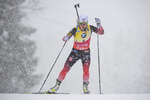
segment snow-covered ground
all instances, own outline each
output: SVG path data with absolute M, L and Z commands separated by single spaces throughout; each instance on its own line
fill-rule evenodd
M 105 94 L 145 94 L 150 93 L 150 43 L 150 27 L 150 11 L 149 13 L 150 5 L 150 1 L 146 0 L 39 0 L 38 6 L 43 8 L 35 11 L 27 11 L 27 17 L 22 20 L 23 23 L 36 28 L 37 32 L 30 37 L 32 39 L 36 41 L 37 45 L 36 57 L 38 57 L 39 62 L 37 67 L 36 74 L 42 74 L 43 77 L 36 87 L 33 88 L 31 92 L 39 91 L 39 90 L 47 75 L 54 62 L 64 43 L 62 39 L 76 24 L 76 18 L 77 20 L 76 12 L 74 6 L 75 4 L 80 3 L 79 14 L 87 14 L 89 18 L 89 24 L 96 26 L 95 21 L 97 17 L 101 19 L 101 23 L 105 31 L 104 35 L 100 37 L 100 48 L 101 78 L 102 92 Z M 78 61 L 72 68 L 63 82 L 59 90 L 59 91 L 63 92 L 67 92 L 75 94 L 82 94 L 82 75 L 83 73 L 82 68 L 81 61 Z M 98 94 L 99 87 L 98 78 L 97 45 L 96 35 L 97 34 L 93 33 L 90 47 L 91 49 L 91 54 L 90 77 L 90 83 L 89 88 L 92 94 Z M 68 56 L 71 51 L 73 44 L 73 37 L 67 43 L 64 48 L 54 68 L 42 90 L 43 91 L 47 90 L 54 85 L 59 73 L 63 67 L 66 60 Z
M 150 96 L 150 95 L 144 94 L 137 95 L 137 94 L 128 95 L 126 94 L 115 95 L 113 94 L 109 95 L 111 94 L 107 95 L 32 95 L 34 94 L 30 95 L 29 94 L 23 95 L 18 94 L 10 95 L 6 94 L 4 95 L 0 95 L 0 99 L 3 100 L 48 100 L 46 99 L 55 100 L 149 100 Z

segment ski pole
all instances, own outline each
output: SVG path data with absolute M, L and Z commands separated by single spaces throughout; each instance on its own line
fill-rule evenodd
M 79 19 L 79 15 L 78 12 L 77 7 L 79 7 L 79 4 L 77 4 L 73 6 L 75 7 L 78 19 Z
M 66 42 L 65 42 L 58 55 L 55 61 L 50 70 L 48 74 L 41 87 L 39 91 L 39 93 L 40 93 L 45 83 L 51 72 L 54 66 L 60 55 L 63 49 L 66 44 Z
M 101 95 L 101 84 L 100 71 L 100 58 L 99 45 L 99 41 L 98 28 L 98 23 L 97 25 L 97 45 L 98 57 L 98 67 L 99 79 L 99 92 Z M 94 19 L 97 20 L 97 18 Z

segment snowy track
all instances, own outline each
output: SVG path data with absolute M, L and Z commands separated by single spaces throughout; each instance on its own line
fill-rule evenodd
M 11 100 L 9 99 L 14 100 L 49 100 L 47 99 L 51 100 L 55 99 L 53 100 L 150 100 L 150 94 L 120 94 L 122 95 L 118 94 L 119 95 L 115 94 L 97 95 L 61 95 L 53 94 L 47 95 L 49 94 L 44 95 L 40 94 L 41 95 L 37 94 L 21 94 L 23 95 L 19 94 L 0 94 L 0 100 Z

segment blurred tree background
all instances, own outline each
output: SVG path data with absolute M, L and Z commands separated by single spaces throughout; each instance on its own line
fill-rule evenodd
M 32 87 L 38 84 L 39 80 L 41 76 L 34 74 L 34 72 L 38 62 L 37 58 L 34 55 L 36 50 L 36 46 L 35 42 L 29 39 L 28 37 L 32 34 L 36 32 L 36 29 L 26 26 L 21 23 L 21 19 L 25 17 L 25 12 L 21 11 L 21 5 L 27 1 L 25 0 L 0 0 L 0 93 L 24 93 L 29 92 Z

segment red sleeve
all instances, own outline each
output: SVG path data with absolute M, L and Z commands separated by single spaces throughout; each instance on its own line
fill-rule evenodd
M 97 33 L 97 28 L 94 26 L 90 25 L 91 31 L 99 34 L 99 35 L 103 35 L 104 34 L 104 30 L 102 26 L 101 25 L 98 29 L 98 31 Z
M 100 25 L 98 30 L 99 32 L 98 33 L 99 35 L 103 35 L 104 34 L 104 30 L 102 26 Z

